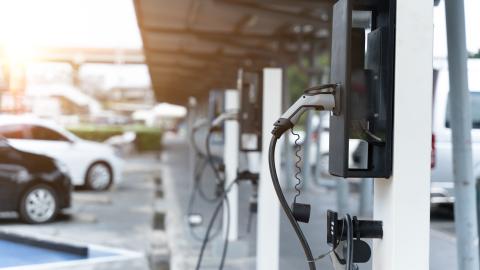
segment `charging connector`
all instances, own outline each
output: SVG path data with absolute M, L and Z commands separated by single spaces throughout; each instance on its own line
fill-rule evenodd
M 302 230 L 297 222 L 308 222 L 309 216 L 309 205 L 302 205 L 294 203 L 293 208 L 299 208 L 300 211 L 293 212 L 288 204 L 281 188 L 276 170 L 275 159 L 275 149 L 277 141 L 286 131 L 294 127 L 300 118 L 302 114 L 308 110 L 327 110 L 332 111 L 335 107 L 335 92 L 339 85 L 335 84 L 329 84 L 310 88 L 305 90 L 303 95 L 274 123 L 274 128 L 272 131 L 272 137 L 269 148 L 269 167 L 273 185 L 281 206 L 294 230 L 301 244 L 305 254 L 310 270 L 316 269 L 315 260 L 307 240 L 304 235 Z
M 305 90 L 303 95 L 274 123 L 274 128 L 272 131 L 272 133 L 277 139 L 281 137 L 283 133 L 294 126 L 299 120 L 302 114 L 308 110 L 324 110 L 331 111 L 336 107 L 335 98 L 335 92 L 339 85 L 333 84 L 324 85 L 310 88 Z

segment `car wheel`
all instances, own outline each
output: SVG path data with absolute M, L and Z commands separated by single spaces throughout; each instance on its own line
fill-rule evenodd
M 21 199 L 19 212 L 21 219 L 28 223 L 35 224 L 45 223 L 50 221 L 54 219 L 58 211 L 57 195 L 54 190 L 50 187 L 46 185 L 41 184 L 30 187 L 23 195 Z
M 97 162 L 90 166 L 87 172 L 86 181 L 86 185 L 88 189 L 98 191 L 102 191 L 106 190 L 111 186 L 113 178 L 112 176 L 112 172 L 108 164 L 101 162 Z

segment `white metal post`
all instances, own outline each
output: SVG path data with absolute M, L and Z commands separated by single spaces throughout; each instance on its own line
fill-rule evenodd
M 268 163 L 268 151 L 273 123 L 281 116 L 282 110 L 282 70 L 279 68 L 265 68 L 263 74 L 263 89 L 264 93 L 263 100 L 263 120 L 262 143 L 262 153 L 258 197 L 257 242 L 257 270 L 275 270 L 279 269 L 279 239 L 280 233 L 279 214 L 279 203 L 273 188 L 270 175 Z M 277 149 L 276 154 L 277 168 L 280 168 L 280 157 L 281 149 Z M 282 143 L 278 142 L 277 148 L 281 148 Z M 280 180 L 281 178 L 281 170 L 278 170 Z
M 373 261 L 373 270 L 429 270 L 429 230 L 431 137 L 432 97 L 432 58 L 433 28 L 433 1 L 403 0 L 397 2 L 396 26 L 394 121 L 393 173 L 391 179 L 376 179 L 374 185 L 374 218 L 383 221 L 383 240 L 374 240 Z
M 235 120 L 227 120 L 224 127 L 225 131 L 224 136 L 225 143 L 224 148 L 225 182 L 226 187 L 235 181 L 239 162 L 239 123 Z M 229 208 L 230 226 L 228 236 L 227 235 L 229 241 L 234 241 L 238 240 L 238 188 L 235 184 L 227 195 L 229 203 Z M 239 94 L 237 90 L 225 90 L 225 111 L 239 110 Z M 224 231 L 226 233 L 227 215 L 224 215 L 223 220 L 224 218 L 223 227 Z
M 467 53 L 465 23 L 465 14 L 464 1 L 445 1 L 445 9 L 448 51 L 449 83 L 450 88 L 449 97 L 453 166 L 455 185 L 455 199 L 454 210 L 457 241 L 457 261 L 459 270 L 479 269 L 479 253 L 477 207 L 476 180 L 474 174 L 472 155 L 472 138 L 471 134 L 472 124 L 471 101 L 468 83 Z

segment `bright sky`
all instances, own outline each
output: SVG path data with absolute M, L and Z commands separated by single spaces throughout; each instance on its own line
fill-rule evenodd
M 9 43 L 14 46 L 29 47 L 34 46 L 45 47 L 97 47 L 120 48 L 141 48 L 142 44 L 138 29 L 132 0 L 0 0 L 0 44 Z
M 142 44 L 139 32 L 132 0 L 0 0 L 0 45 L 6 48 L 7 55 L 16 61 L 21 62 L 26 61 L 35 54 L 38 47 L 74 47 L 97 48 L 141 48 Z M 85 65 L 82 69 L 82 73 L 87 75 L 93 73 L 103 76 L 105 87 L 125 85 L 142 87 L 150 84 L 148 72 L 144 65 Z M 43 73 L 54 72 L 53 68 L 49 67 Z

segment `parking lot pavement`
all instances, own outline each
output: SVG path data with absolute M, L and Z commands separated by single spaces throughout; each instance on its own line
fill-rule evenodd
M 441 208 L 439 209 L 432 209 L 431 216 L 430 246 L 430 269 L 434 270 L 438 269 L 443 270 L 443 269 L 456 270 L 457 266 L 456 240 L 455 233 L 455 226 L 453 218 L 453 209 L 449 208 Z
M 131 158 L 126 162 L 127 166 L 123 182 L 113 187 L 109 192 L 74 191 L 72 208 L 61 214 L 57 220 L 49 224 L 37 225 L 30 225 L 21 223 L 16 216 L 8 213 L 0 215 L 0 230 L 6 230 L 23 234 L 38 236 L 50 236 L 77 243 L 94 244 L 144 253 L 143 266 L 138 269 L 149 269 L 148 259 L 155 261 L 151 256 L 166 256 L 166 244 L 163 230 L 154 230 L 156 215 L 154 209 L 156 201 L 163 200 L 156 197 L 159 188 L 156 180 L 158 175 L 158 166 L 154 165 L 158 163 L 154 155 L 143 155 Z M 124 264 L 117 269 L 126 269 Z

